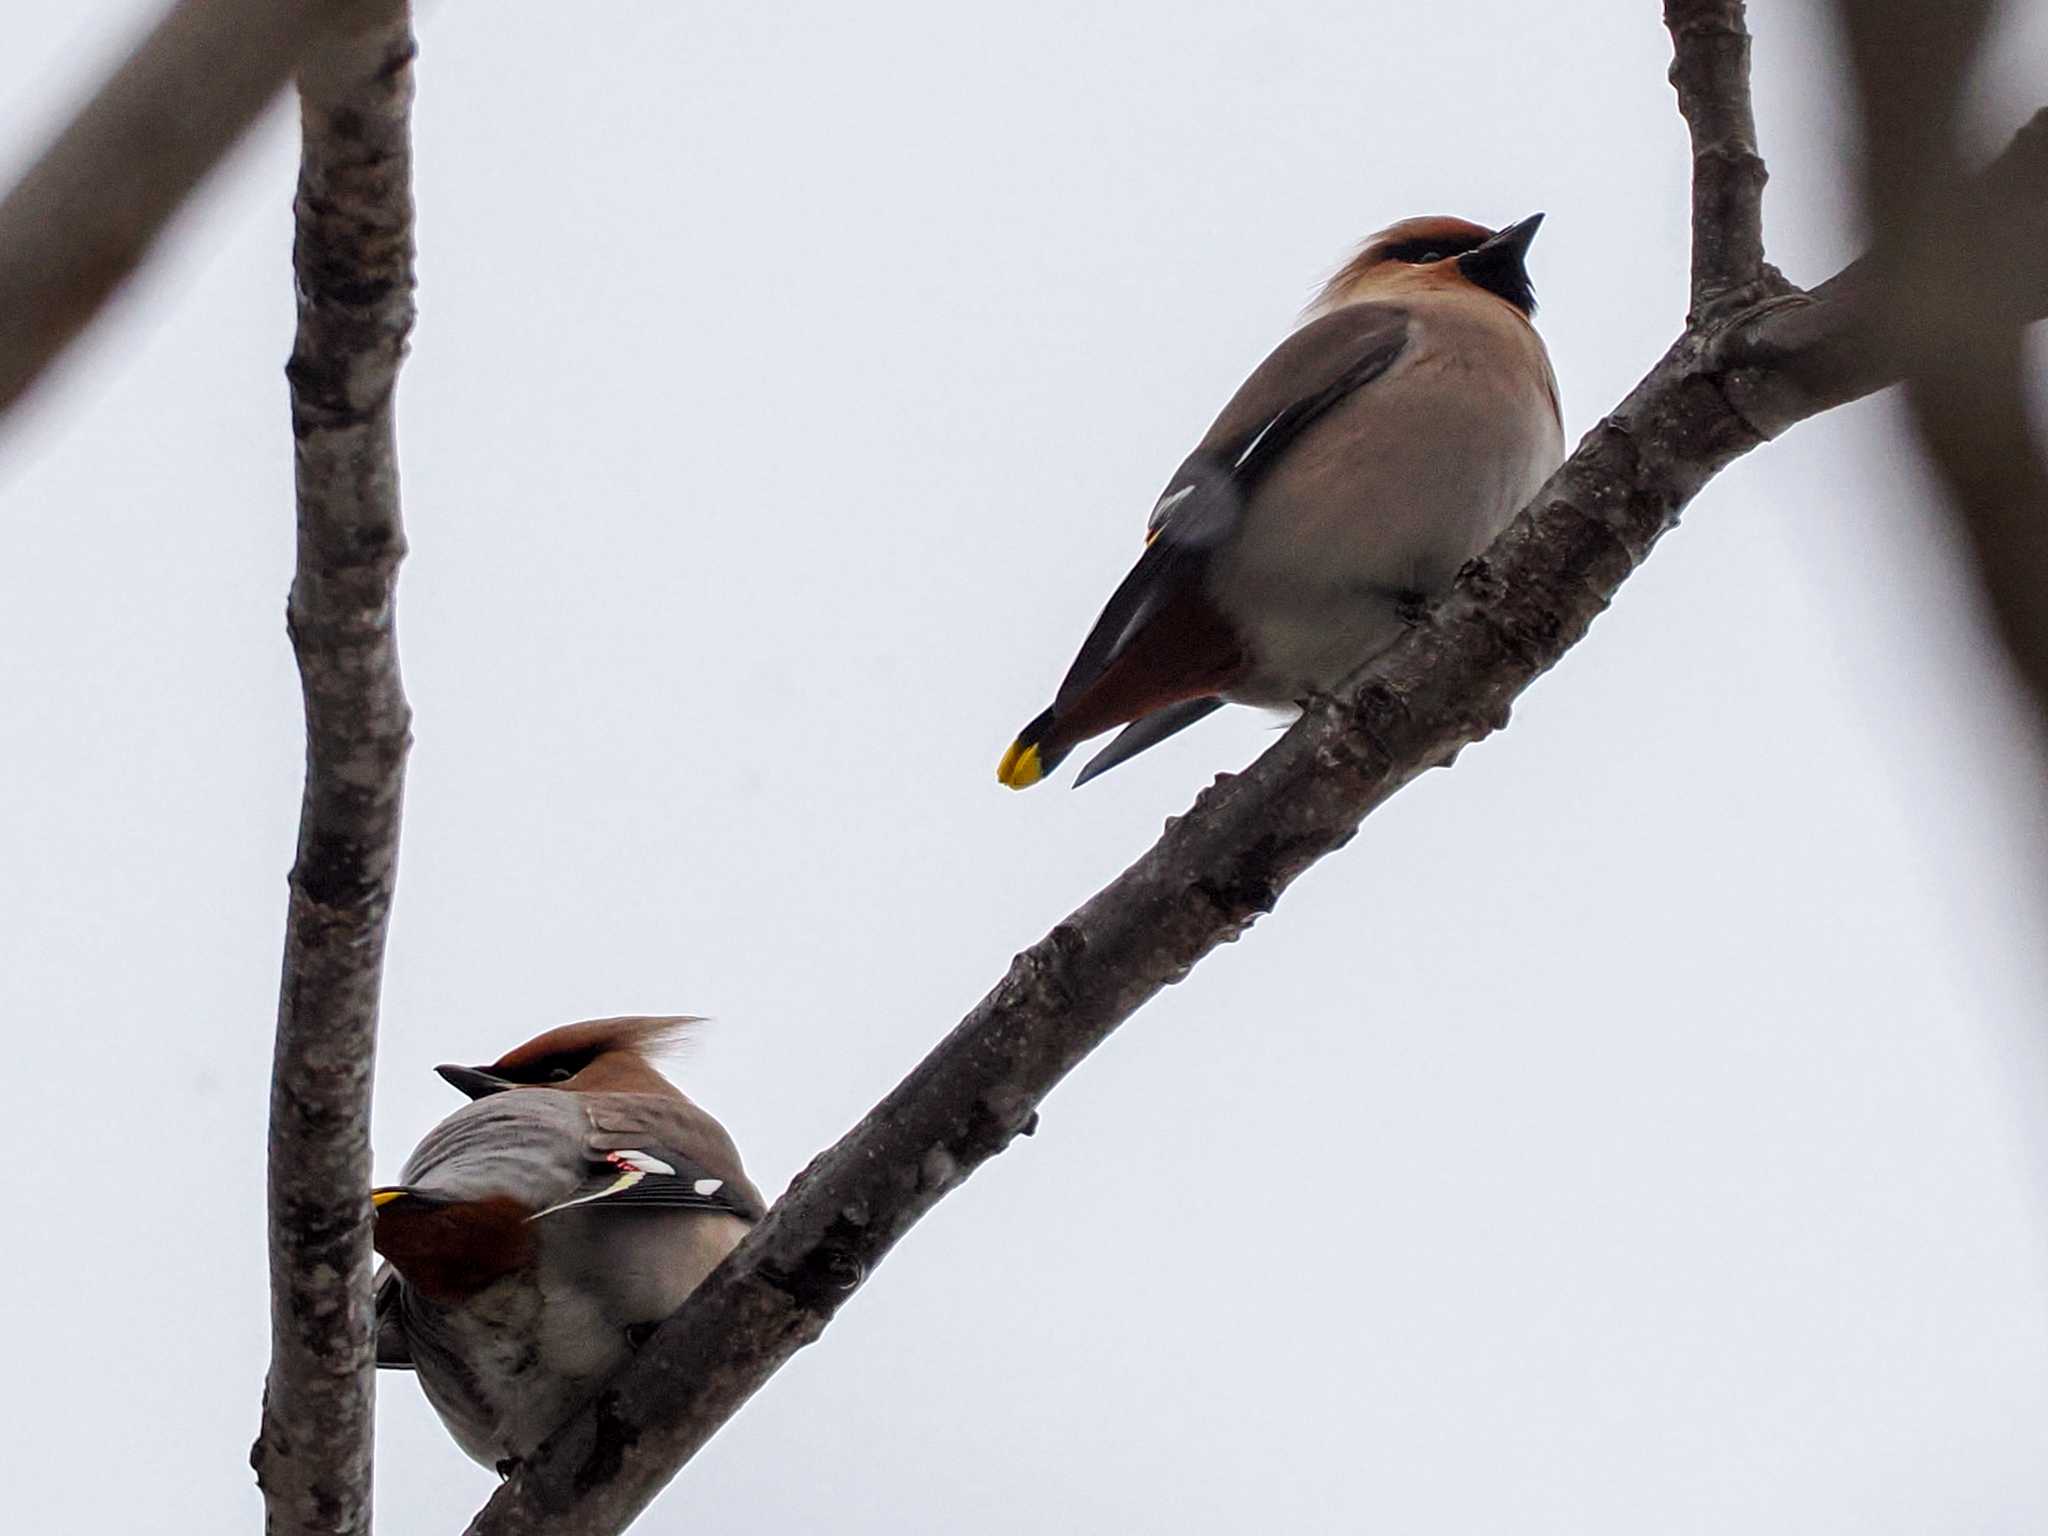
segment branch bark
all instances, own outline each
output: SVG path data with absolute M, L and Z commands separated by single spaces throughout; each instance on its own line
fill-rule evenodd
M 329 27 L 373 8 L 376 0 L 179 0 L 0 203 L 0 417 L 12 407 L 139 263 L 176 209 L 277 92 L 310 45 Z
M 1910 418 L 1966 538 L 1991 614 L 2015 673 L 2032 694 L 2041 726 L 2048 729 L 2048 466 L 2027 410 L 2023 329 L 2026 301 L 2048 278 L 2038 227 L 2015 229 L 2006 208 L 1961 174 L 1958 122 L 1968 78 L 1991 15 L 1991 0 L 1950 0 L 1932 7 L 1908 0 L 1840 0 L 1864 135 L 1864 199 L 1875 233 L 1872 300 L 1894 314 Z M 2037 116 L 2031 141 L 2019 140 L 2005 158 L 2022 168 L 2048 162 L 2048 135 Z
M 395 583 L 404 550 L 392 397 L 413 319 L 413 226 L 409 126 L 414 46 L 407 6 L 388 0 L 373 26 L 331 38 L 308 59 L 300 79 L 303 151 L 295 209 L 298 330 L 289 366 L 299 546 L 287 614 L 307 713 L 307 768 L 296 861 L 291 877 L 271 1094 L 268 1189 L 272 1351 L 260 1435 L 252 1452 L 271 1536 L 358 1536 L 369 1531 L 373 1413 L 369 1117 L 383 955 L 394 886 L 410 713 L 400 682 L 395 627 Z
M 1333 699 L 1316 700 L 1284 738 L 1241 775 L 1220 777 L 1137 863 L 1014 961 L 1006 977 L 914 1071 L 835 1146 L 813 1161 L 760 1225 L 606 1389 L 500 1488 L 468 1528 L 470 1536 L 593 1536 L 620 1531 L 789 1355 L 813 1340 L 899 1238 L 978 1165 L 1032 1128 L 1041 1099 L 1119 1024 L 1218 945 L 1236 939 L 1311 863 L 1348 842 L 1365 816 L 1408 782 L 1504 724 L 1514 698 L 1577 641 L 1706 480 L 1778 429 L 1892 381 L 1894 351 L 1876 332 L 1884 313 L 1854 299 L 1798 294 L 1763 266 L 1758 204 L 1763 174 L 1750 129 L 1741 6 L 1672 2 L 1675 77 L 1694 137 L 1695 222 L 1735 224 L 1696 233 L 1693 317 L 1682 335 L 1613 413 L 1597 425 L 1514 525 L 1403 638 Z
M 1665 24 L 1673 39 L 1674 55 L 1669 74 L 1692 145 L 1692 239 L 1689 323 L 1699 323 L 1729 303 L 1741 303 L 1766 276 L 1761 207 L 1767 171 L 1757 145 L 1750 85 L 1750 37 L 1746 28 L 1744 0 L 1664 0 Z

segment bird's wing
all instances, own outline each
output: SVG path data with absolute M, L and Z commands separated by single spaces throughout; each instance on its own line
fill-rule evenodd
M 1188 699 L 1155 711 L 1126 726 L 1110 743 L 1087 762 L 1074 780 L 1074 787 L 1078 788 L 1115 766 L 1205 718 L 1225 703 L 1222 698 L 1213 695 Z
M 379 1267 L 373 1280 L 375 1363 L 379 1369 L 413 1369 L 415 1364 L 401 1309 L 401 1284 L 399 1274 L 387 1261 Z
M 722 1212 L 755 1222 L 766 1210 L 758 1191 L 739 1169 L 737 1153 L 717 1123 L 690 1104 L 644 1094 L 584 1094 L 591 1130 L 586 1140 L 586 1175 L 574 1193 L 533 1214 L 536 1220 L 565 1209 L 595 1205 Z
M 1250 498 L 1266 476 L 1305 432 L 1336 404 L 1385 373 L 1407 347 L 1408 314 L 1394 305 L 1358 304 L 1335 310 L 1296 331 L 1251 374 L 1168 484 L 1148 520 L 1146 551 L 1112 596 L 1080 650 L 1056 696 L 1053 715 L 1063 714 L 1094 687 L 1155 619 L 1196 588 L 1209 556 L 1236 532 Z

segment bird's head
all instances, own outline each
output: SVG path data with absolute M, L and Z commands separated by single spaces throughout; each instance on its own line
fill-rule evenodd
M 677 1042 L 687 1028 L 700 1020 L 685 1016 L 627 1016 L 569 1024 L 547 1031 L 482 1067 L 443 1065 L 436 1068 L 438 1075 L 474 1100 L 518 1088 L 542 1087 L 586 1091 L 677 1092 L 653 1064 L 652 1056 Z
M 1373 235 L 1325 285 L 1311 309 L 1318 313 L 1360 300 L 1397 298 L 1403 290 L 1468 284 L 1504 300 L 1525 316 L 1534 315 L 1537 300 L 1525 266 L 1525 255 L 1544 217 L 1539 212 L 1497 231 L 1463 219 L 1437 214 L 1403 220 Z

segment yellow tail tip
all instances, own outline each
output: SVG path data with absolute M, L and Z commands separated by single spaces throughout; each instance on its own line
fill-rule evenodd
M 402 1188 L 382 1188 L 373 1190 L 370 1197 L 374 1208 L 379 1208 L 406 1195 L 407 1191 Z
M 1027 747 L 1020 741 L 1011 744 L 1000 762 L 997 775 L 999 782 L 1013 789 L 1024 789 L 1039 782 L 1043 776 L 1043 768 L 1038 748 L 1035 744 Z

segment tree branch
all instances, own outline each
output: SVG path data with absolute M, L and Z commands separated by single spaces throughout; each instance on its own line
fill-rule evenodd
M 142 259 L 174 211 L 282 86 L 302 55 L 326 28 L 374 7 L 375 0 L 179 0 L 0 203 L 0 417 L 20 398 Z
M 329 40 L 308 59 L 300 79 L 303 154 L 295 211 L 298 330 L 289 367 L 298 515 L 298 561 L 287 618 L 301 677 L 307 725 L 307 769 L 296 862 L 291 877 L 270 1106 L 269 1205 L 272 1349 L 260 1435 L 252 1454 L 272 1536 L 356 1536 L 369 1530 L 373 1409 L 368 1203 L 370 1105 L 382 963 L 394 884 L 410 712 L 399 681 L 394 588 L 405 546 L 399 503 L 392 393 L 414 316 L 409 124 L 414 48 L 407 6 L 388 0 L 374 26 Z
M 1693 155 L 1690 323 L 1712 316 L 1722 305 L 1743 303 L 1753 286 L 1766 280 L 1761 205 L 1767 171 L 1757 145 L 1750 85 L 1750 43 L 1743 0 L 1664 0 L 1665 24 L 1673 39 L 1674 55 L 1669 75 L 1690 134 Z
M 1907 366 L 1905 333 L 1882 264 L 1874 253 L 1858 260 L 1808 294 L 1795 293 L 1732 319 L 1714 335 L 1713 359 L 1743 415 L 1771 437 L 1795 422 L 1900 380 Z M 2048 109 L 2038 111 L 1976 181 L 1978 205 L 1998 210 L 1995 236 L 1978 247 L 1978 259 L 1995 250 L 2014 276 L 2009 295 L 2015 320 L 2022 323 L 2048 316 L 2048 264 L 2034 258 L 2048 245 Z
M 1236 939 L 1312 862 L 1348 842 L 1365 816 L 1405 784 L 1505 723 L 1512 700 L 1575 643 L 1707 479 L 1764 439 L 1733 386 L 1745 374 L 1752 398 L 1774 404 L 1774 430 L 1887 383 L 1886 348 L 1862 332 L 1876 322 L 1867 306 L 1796 296 L 1808 340 L 1791 349 L 1769 323 L 1789 307 L 1754 247 L 1754 196 L 1762 168 L 1715 146 L 1749 145 L 1746 83 L 1722 77 L 1747 59 L 1739 7 L 1672 5 L 1674 15 L 1711 10 L 1738 38 L 1712 41 L 1715 87 L 1693 89 L 1696 175 L 1724 185 L 1694 197 L 1699 219 L 1747 218 L 1753 233 L 1695 239 L 1707 311 L 1720 311 L 1727 283 L 1750 283 L 1755 296 L 1735 314 L 1696 320 L 1617 409 L 1594 428 L 1513 526 L 1403 638 L 1333 699 L 1316 701 L 1284 738 L 1241 775 L 1220 777 L 1136 864 L 1014 961 L 1007 976 L 913 1072 L 836 1145 L 812 1162 L 760 1225 L 606 1389 L 499 1489 L 469 1527 L 469 1536 L 593 1536 L 620 1531 L 788 1356 L 820 1335 L 839 1307 L 904 1233 L 977 1166 L 1033 1126 L 1040 1100 L 1121 1022 L 1218 945 Z M 1783 367 L 1823 349 L 1830 360 L 1799 388 L 1773 389 L 1772 364 L 1721 358 L 1719 338 L 1740 333 L 1777 347 Z M 1705 36 L 1682 19 L 1675 40 L 1683 57 Z
M 1841 0 L 1864 136 L 1864 200 L 1875 230 L 1872 301 L 1893 313 L 1909 415 L 1967 539 L 1993 619 L 2014 670 L 2033 695 L 2040 723 L 2048 727 L 2048 467 L 2030 419 L 2024 376 L 2023 315 L 2048 278 L 2037 219 L 2030 229 L 1959 172 L 1958 118 L 1969 74 L 1990 17 L 1990 0 L 1949 0 L 1933 7 L 1904 0 Z M 2016 174 L 2048 162 L 2040 116 L 2003 159 Z

